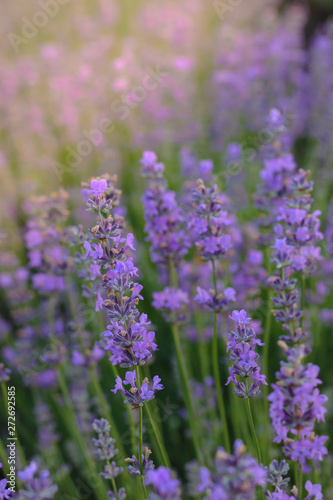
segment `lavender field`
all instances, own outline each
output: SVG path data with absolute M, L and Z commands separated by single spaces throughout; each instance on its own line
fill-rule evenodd
M 0 22 L 0 383 L 0 500 L 324 500 L 333 499 L 333 361 L 333 19 L 332 1 L 223 0 L 2 0 Z

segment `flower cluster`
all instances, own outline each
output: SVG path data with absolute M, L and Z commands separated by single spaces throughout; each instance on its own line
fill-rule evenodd
M 102 292 L 97 292 L 97 309 L 103 308 L 106 312 L 110 322 L 104 334 L 107 339 L 106 349 L 111 353 L 110 359 L 114 365 L 119 364 L 124 367 L 131 367 L 144 364 L 148 362 L 157 346 L 154 342 L 155 333 L 146 329 L 150 323 L 144 313 L 140 315 L 137 306 L 141 297 L 142 286 L 133 280 L 137 275 L 138 269 L 134 266 L 131 254 L 135 249 L 133 245 L 133 236 L 130 232 L 126 237 L 122 237 L 122 231 L 118 223 L 114 222 L 111 212 L 112 208 L 119 202 L 119 192 L 115 187 L 112 180 L 106 177 L 99 179 L 92 179 L 89 190 L 90 196 L 87 203 L 88 209 L 96 213 L 98 217 L 97 224 L 90 230 L 91 240 L 84 243 L 86 253 L 85 257 L 93 261 L 90 267 L 92 271 L 91 279 L 99 278 Z
M 126 457 L 125 462 L 129 463 L 130 465 L 126 467 L 127 471 L 132 475 L 136 476 L 140 476 L 141 474 L 146 475 L 151 471 L 154 469 L 154 465 L 152 461 L 148 459 L 151 453 L 151 452 L 146 446 L 144 454 L 142 454 L 142 473 L 140 470 L 140 465 L 135 455 L 134 454 L 131 458 L 127 458 Z
M 266 131 L 271 140 L 263 147 L 261 152 L 263 164 L 263 168 L 260 173 L 260 177 L 262 182 L 258 187 L 255 197 L 255 205 L 259 210 L 263 212 L 258 222 L 259 226 L 266 229 L 266 234 L 261 234 L 260 243 L 267 244 L 272 240 L 272 226 L 276 221 L 276 217 L 280 207 L 283 202 L 283 197 L 288 193 L 290 176 L 296 171 L 296 164 L 293 156 L 289 151 L 289 145 L 285 140 L 285 136 L 287 132 L 285 117 L 278 110 L 273 108 L 270 111 L 266 121 Z
M 287 487 L 289 481 L 289 477 L 285 477 L 288 473 L 290 468 L 288 464 L 285 460 L 278 462 L 277 460 L 273 460 L 268 468 L 268 473 L 267 482 L 271 485 L 277 490 L 285 490 Z
M 319 484 L 314 484 L 308 479 L 305 484 L 305 488 L 308 494 L 303 500 L 323 500 L 324 498 L 322 492 L 322 486 Z M 275 492 L 265 491 L 268 500 L 297 500 L 296 496 L 298 492 L 296 487 L 294 487 L 291 495 L 279 488 L 277 488 Z
M 254 249 L 248 251 L 245 261 L 234 266 L 232 277 L 232 284 L 235 290 L 236 290 L 238 307 L 245 307 L 249 310 L 255 310 L 260 306 L 261 298 L 260 296 L 261 292 L 261 286 L 265 285 L 267 280 L 267 273 L 263 266 L 263 253 L 259 250 L 252 250 Z
M 149 494 L 148 500 L 181 500 L 181 494 L 180 481 L 174 478 L 171 470 L 164 466 L 160 466 L 159 468 L 149 471 L 146 478 L 145 483 L 147 485 L 151 485 L 155 488 L 155 492 Z
M 259 357 L 259 354 L 255 352 L 256 345 L 263 346 L 264 344 L 257 339 L 255 332 L 250 326 L 246 326 L 250 323 L 251 318 L 247 317 L 245 310 L 238 311 L 234 310 L 230 318 L 236 322 L 237 330 L 231 332 L 228 338 L 227 348 L 227 352 L 231 350 L 230 359 L 234 364 L 229 369 L 230 376 L 226 384 L 233 382 L 236 387 L 232 390 L 238 397 L 247 398 L 254 396 L 260 391 L 260 383 L 266 384 L 266 376 L 260 373 L 260 368 L 256 361 Z M 237 377 L 245 379 L 244 382 L 239 382 Z M 251 384 L 247 383 L 249 379 L 252 379 Z
M 199 255 L 205 260 L 213 260 L 218 259 L 227 253 L 232 247 L 231 236 L 225 233 L 225 229 L 231 222 L 226 211 L 223 208 L 223 196 L 218 193 L 216 184 L 211 187 L 206 187 L 200 178 L 197 182 L 196 188 L 192 190 L 192 198 L 195 211 L 190 220 L 188 226 L 192 233 Z
M 162 311 L 166 320 L 169 320 L 174 323 L 177 323 L 185 321 L 188 315 L 188 311 L 189 299 L 188 294 L 184 291 L 180 289 L 172 287 L 166 287 L 162 292 L 153 292 L 153 300 L 152 305 L 158 310 Z
M 276 435 L 275 442 L 284 442 L 283 450 L 287 457 L 300 463 L 305 471 L 311 470 L 307 460 L 321 461 L 328 451 L 324 446 L 327 436 L 317 436 L 314 431 L 315 421 L 323 422 L 326 410 L 323 406 L 327 400 L 327 396 L 320 394 L 318 386 L 322 381 L 318 378 L 319 366 L 304 362 L 311 349 L 308 342 L 304 343 L 310 335 L 303 330 L 301 320 L 305 311 L 298 309 L 299 293 L 296 287 L 297 281 L 292 275 L 298 270 L 306 275 L 313 272 L 320 257 L 320 248 L 316 246 L 317 241 L 322 238 L 319 228 L 318 210 L 310 215 L 312 183 L 308 181 L 309 173 L 301 169 L 290 178 L 288 196 L 284 196 L 277 218 L 279 220 L 274 229 L 278 237 L 273 246 L 272 261 L 281 273 L 268 278 L 268 284 L 274 289 L 277 295 L 271 299 L 277 309 L 272 311 L 277 321 L 281 323 L 284 330 L 279 342 L 285 354 L 287 360 L 280 363 L 280 370 L 276 373 L 277 383 L 272 385 L 273 391 L 268 398 L 271 404 L 269 412 Z
M 239 498 L 243 500 L 253 500 L 255 497 L 256 487 L 265 487 L 266 481 L 266 469 L 254 459 L 250 454 L 246 453 L 246 448 L 240 439 L 234 442 L 233 450 L 233 454 L 229 454 L 222 448 L 218 448 L 216 453 L 213 474 L 207 467 L 200 467 L 198 473 L 197 493 L 205 495 L 205 500 L 228 499 Z
M 68 249 L 65 245 L 68 238 L 66 231 L 61 228 L 61 223 L 67 219 L 69 213 L 66 206 L 68 194 L 62 189 L 46 198 L 44 197 L 33 198 L 26 203 L 25 209 L 29 216 L 25 233 L 25 242 L 28 252 L 29 268 L 33 271 L 32 278 L 33 288 L 45 293 L 64 290 L 65 286 L 64 275 L 66 271 L 71 265 L 71 261 Z
M 0 383 L 6 382 L 10 379 L 11 370 L 4 367 L 6 366 L 2 363 L 0 363 Z
M 290 178 L 289 187 L 289 196 L 283 198 L 284 203 L 280 207 L 277 217 L 277 221 L 281 221 L 285 225 L 276 224 L 274 230 L 278 237 L 282 238 L 286 237 L 286 244 L 293 247 L 291 266 L 294 270 L 308 274 L 313 273 L 320 258 L 320 247 L 315 244 L 324 237 L 319 230 L 320 224 L 319 216 L 322 214 L 319 210 L 309 213 L 312 201 L 311 196 L 311 192 L 313 188 L 313 182 L 307 180 L 311 172 L 300 169 L 297 173 Z
M 144 403 L 154 398 L 154 395 L 157 390 L 162 390 L 164 385 L 160 384 L 161 378 L 157 376 L 153 376 L 153 381 L 149 382 L 148 378 L 144 378 L 141 385 L 138 388 L 136 373 L 133 371 L 126 372 L 124 382 L 118 375 L 117 377 L 115 387 L 111 392 L 116 393 L 119 391 L 125 396 L 125 401 L 131 404 L 133 408 L 137 408 L 143 406 Z M 122 384 L 131 386 L 129 389 L 125 389 Z
M 197 287 L 197 294 L 194 298 L 199 304 L 208 310 L 213 311 L 217 313 L 229 306 L 230 303 L 236 301 L 236 292 L 233 288 L 229 287 L 225 288 L 222 292 L 216 295 L 214 290 L 211 289 L 207 291 L 201 287 Z
M 21 483 L 23 483 L 23 489 L 20 490 L 18 498 L 19 500 L 28 499 L 43 500 L 48 499 L 52 499 L 58 490 L 58 487 L 52 483 L 49 471 L 46 470 L 38 471 L 38 466 L 36 462 L 32 461 L 24 470 L 18 472 L 18 478 Z
M 10 500 L 10 499 L 12 495 L 12 490 L 8 490 L 7 485 L 8 483 L 6 478 L 0 480 L 0 499 L 3 500 Z M 0 470 L 3 466 L 3 465 L 0 461 Z
M 95 448 L 95 453 L 101 461 L 106 461 L 106 464 L 103 471 L 99 475 L 105 479 L 114 480 L 123 470 L 123 468 L 117 466 L 115 461 L 110 461 L 115 457 L 119 450 L 114 448 L 115 440 L 110 435 L 110 431 L 111 427 L 108 421 L 103 418 L 99 420 L 94 420 L 92 428 L 98 433 L 98 438 L 93 438 L 92 441 Z M 125 490 L 126 489 L 122 488 L 117 492 L 117 498 L 112 491 L 108 493 L 111 498 L 122 500 L 126 497 Z
M 158 162 L 155 153 L 146 150 L 141 160 L 142 168 L 142 175 L 147 178 L 148 184 L 148 188 L 143 196 L 144 214 L 146 224 L 145 231 L 148 234 L 147 239 L 151 244 L 150 250 L 152 261 L 160 265 L 167 266 L 172 261 L 177 267 L 187 253 L 189 246 L 189 242 L 188 237 L 184 229 L 184 220 L 177 202 L 175 192 L 167 189 L 166 182 L 163 175 L 164 169 L 164 165 Z
M 327 449 L 324 444 L 328 436 L 317 436 L 313 433 L 315 421 L 323 422 L 327 410 L 323 407 L 328 398 L 320 393 L 318 386 L 321 382 L 318 378 L 319 367 L 310 363 L 303 365 L 303 361 L 307 353 L 307 348 L 303 345 L 290 348 L 281 340 L 280 345 L 284 348 L 287 358 L 287 362 L 281 362 L 280 370 L 276 375 L 278 380 L 276 384 L 272 384 L 273 392 L 267 397 L 270 402 L 270 415 L 276 435 L 275 442 L 284 441 L 285 445 L 283 451 L 291 460 L 298 461 L 305 467 L 307 460 L 321 461 L 327 453 Z

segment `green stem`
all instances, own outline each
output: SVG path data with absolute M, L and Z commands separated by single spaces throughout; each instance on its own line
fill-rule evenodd
M 217 400 L 218 406 L 223 428 L 224 444 L 225 448 L 228 453 L 231 451 L 227 420 L 220 378 L 219 361 L 219 343 L 217 327 L 217 313 L 214 312 L 213 321 L 213 325 L 214 333 L 213 331 L 212 352 L 213 369 L 217 395 Z M 217 282 L 217 276 L 216 271 L 215 262 L 216 261 L 212 260 L 213 274 L 213 278 L 215 293 L 216 297 L 218 295 Z
M 118 500 L 118 492 L 115 479 L 113 476 L 111 479 L 112 488 L 114 492 L 115 498 Z M 109 460 L 106 460 L 108 467 L 109 465 L 110 471 L 111 469 L 111 464 Z
M 149 407 L 149 402 L 144 405 L 146 410 L 150 424 L 154 433 L 159 450 L 160 453 L 163 461 L 163 465 L 168 466 L 166 467 L 170 468 L 170 463 L 161 434 L 154 420 Z
M 141 476 L 141 482 L 144 498 L 146 500 L 148 499 L 148 495 L 145 487 L 144 480 L 144 476 Z
M 141 474 L 142 476 L 143 474 L 143 466 L 142 451 L 143 431 L 143 411 L 142 407 L 143 406 L 139 407 L 139 458 L 139 463 Z
M 261 465 L 262 463 L 260 448 L 258 440 L 256 433 L 252 414 L 251 407 L 250 399 L 248 396 L 247 401 L 247 410 L 250 427 L 251 429 L 252 437 L 256 447 L 258 461 Z M 263 490 L 260 486 L 260 491 L 259 495 L 261 500 L 265 500 L 265 495 Z
M 299 461 L 297 464 L 297 480 L 298 498 L 300 500 L 302 500 L 303 490 L 303 472 L 302 465 Z
M 252 413 L 251 408 L 250 397 L 247 398 L 247 410 L 249 421 L 250 426 L 253 440 L 256 447 L 257 453 L 258 463 L 262 463 L 260 448 L 258 440 L 255 429 Z
M 199 433 L 197 423 L 197 418 L 195 414 L 194 406 L 189 385 L 189 378 L 184 357 L 181 346 L 178 325 L 172 322 L 171 327 L 176 352 L 176 356 L 178 371 L 180 376 L 181 386 L 184 397 L 185 404 L 188 415 L 191 432 L 196 455 L 199 463 L 203 464 L 202 453 L 202 449 L 200 442 Z M 178 278 L 176 269 L 172 260 L 170 262 L 170 282 L 171 286 L 178 287 Z
M 213 369 L 216 388 L 217 396 L 217 400 L 218 406 L 223 428 L 224 444 L 225 448 L 228 453 L 231 451 L 227 420 L 225 407 L 222 393 L 222 389 L 220 380 L 219 361 L 219 345 L 218 341 L 217 324 L 217 315 L 215 312 L 213 320 L 214 324 L 214 329 L 212 347 L 212 351 Z
M 142 490 L 144 498 L 144 500 L 148 498 L 144 482 L 143 460 L 142 455 L 143 435 L 143 406 L 139 407 L 139 464 L 141 475 L 140 477 Z
M 139 455 L 138 459 L 140 472 L 141 473 L 140 477 L 142 490 L 144 497 L 145 498 L 147 498 L 147 495 L 144 483 L 143 459 L 142 457 L 143 437 L 143 408 L 141 405 L 139 408 Z M 141 380 L 139 368 L 136 364 L 135 369 L 138 387 L 140 388 L 141 385 L 140 378 Z
M 180 342 L 178 327 L 175 323 L 171 325 L 173 338 L 175 346 L 178 369 L 181 381 L 182 391 L 183 391 L 186 408 L 188 414 L 191 431 L 195 450 L 198 461 L 202 464 L 202 449 L 200 443 L 199 434 L 197 424 L 197 419 L 195 413 L 193 402 L 189 385 L 189 380 L 183 355 Z
M 151 410 L 156 416 L 155 422 L 159 432 L 159 435 L 162 436 L 163 432 L 162 433 L 162 428 L 159 408 L 155 398 L 151 400 L 150 399 L 149 403 Z M 145 365 L 141 367 L 140 368 L 140 374 L 142 369 L 143 371 L 143 376 L 148 378 L 148 380 L 152 380 L 152 376 L 149 365 Z M 163 437 L 162 440 L 163 442 Z
M 270 441 L 270 429 L 269 408 L 269 404 L 267 399 L 269 392 L 269 361 L 270 357 L 269 355 L 270 351 L 269 347 L 271 338 L 272 316 L 272 291 L 270 287 L 268 287 L 267 292 L 267 308 L 265 314 L 264 339 L 263 356 L 263 373 L 266 377 L 267 385 L 263 385 L 263 401 L 264 411 L 265 433 L 265 445 L 264 447 L 266 459 L 268 459 L 268 452 Z M 271 253 L 269 248 L 266 248 L 266 253 L 267 267 L 268 275 L 271 276 L 272 270 L 272 264 L 270 258 Z

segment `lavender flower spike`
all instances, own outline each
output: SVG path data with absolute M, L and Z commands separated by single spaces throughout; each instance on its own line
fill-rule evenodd
M 246 448 L 241 440 L 236 440 L 233 447 L 233 454 L 229 454 L 222 448 L 217 449 L 213 474 L 208 468 L 204 467 L 199 468 L 197 490 L 198 494 L 205 494 L 205 500 L 227 500 L 232 499 L 253 500 L 255 497 L 256 487 L 264 487 L 266 483 L 266 470 L 256 459 L 246 452 Z
M 20 490 L 18 498 L 19 500 L 28 499 L 41 500 L 52 499 L 57 491 L 58 487 L 52 483 L 49 471 L 45 470 L 38 472 L 38 466 L 36 462 L 32 461 L 24 470 L 18 472 L 18 479 L 24 484 L 24 489 Z
M 101 461 L 106 461 L 106 465 L 104 467 L 104 472 L 99 473 L 102 478 L 111 480 L 115 490 L 114 492 L 108 492 L 109 498 L 117 498 L 120 500 L 127 496 L 123 487 L 118 491 L 116 488 L 115 478 L 123 471 L 123 468 L 117 466 L 115 461 L 112 460 L 119 451 L 114 447 L 115 441 L 110 435 L 110 431 L 111 427 L 109 423 L 106 419 L 101 418 L 100 420 L 94 420 L 93 424 L 93 428 L 98 434 L 98 439 L 94 438 L 92 440 L 95 449 L 95 453 Z
M 145 483 L 147 485 L 152 485 L 155 489 L 156 493 L 150 493 L 148 499 L 149 500 L 181 500 L 180 480 L 173 478 L 172 472 L 166 467 L 161 466 L 157 469 L 150 471 L 147 475 Z
M 228 339 L 227 348 L 227 352 L 231 350 L 230 359 L 234 364 L 229 369 L 230 376 L 226 384 L 227 386 L 231 381 L 237 386 L 233 390 L 234 394 L 242 398 L 247 398 L 255 396 L 260 390 L 260 383 L 267 385 L 265 375 L 260 374 L 260 368 L 256 362 L 260 355 L 254 351 L 257 345 L 261 346 L 265 345 L 257 339 L 254 330 L 249 325 L 251 318 L 247 317 L 245 310 L 238 311 L 234 310 L 230 318 L 236 322 L 237 330 L 230 333 Z M 252 384 L 248 387 L 247 380 L 252 378 Z M 237 377 L 243 378 L 245 382 L 239 382 Z

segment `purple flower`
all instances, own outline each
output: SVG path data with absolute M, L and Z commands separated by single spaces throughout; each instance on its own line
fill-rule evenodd
M 212 311 L 218 312 L 229 305 L 232 301 L 233 303 L 236 299 L 236 293 L 234 289 L 230 287 L 226 288 L 224 291 L 215 296 L 215 290 L 209 290 L 208 292 L 200 287 L 197 287 L 197 294 L 194 298 L 199 304 Z
M 244 445 L 240 439 L 234 442 L 233 454 L 229 454 L 222 448 L 217 448 L 213 473 L 211 474 L 209 470 L 205 467 L 199 467 L 198 474 L 196 480 L 197 485 L 196 489 L 199 494 L 206 494 L 205 499 L 210 500 L 225 500 L 233 498 L 241 498 L 245 500 L 253 500 L 257 487 L 264 487 L 266 483 L 266 471 L 264 467 L 255 460 L 252 456 L 247 453 Z
M 230 376 L 226 384 L 233 382 L 236 387 L 232 390 L 238 397 L 245 398 L 251 397 L 257 394 L 260 390 L 260 383 L 267 385 L 265 375 L 260 374 L 260 368 L 255 361 L 259 358 L 259 354 L 254 351 L 257 345 L 263 346 L 264 344 L 257 340 L 254 329 L 245 325 L 250 322 L 250 318 L 246 318 L 246 310 L 238 311 L 234 310 L 231 317 L 237 324 L 237 332 L 232 331 L 228 337 L 227 352 L 231 350 L 230 359 L 234 364 L 229 369 Z M 238 377 L 244 378 L 244 380 L 252 379 L 251 385 L 247 388 L 244 382 L 239 382 Z
M 307 480 L 305 484 L 305 489 L 307 490 L 308 494 L 305 499 L 306 500 L 323 500 L 322 487 L 320 484 L 312 484 L 310 480 Z
M 117 377 L 115 387 L 112 392 L 116 394 L 119 390 L 125 397 L 125 402 L 132 404 L 132 407 L 135 408 L 142 406 L 145 402 L 150 400 L 154 398 L 155 392 L 163 389 L 163 385 L 159 383 L 161 379 L 155 376 L 153 382 L 149 382 L 147 378 L 144 379 L 140 388 L 136 383 L 136 376 L 134 371 L 130 372 L 126 372 L 125 378 L 124 382 L 118 375 Z M 123 387 L 123 384 L 132 386 L 129 390 L 128 390 Z
M 171 470 L 161 465 L 158 469 L 151 470 L 147 474 L 145 482 L 146 485 L 152 485 L 156 491 L 156 495 L 148 497 L 157 500 L 181 500 L 181 484 L 179 480 L 174 478 Z
M 8 500 L 11 498 L 12 492 L 11 490 L 7 489 L 7 483 L 8 485 L 7 479 L 1 479 L 0 482 L 0 500 Z M 0 470 L 3 466 L 3 465 L 0 461 Z
M 0 383 L 6 382 L 9 380 L 11 372 L 11 370 L 6 368 L 5 367 L 3 363 L 0 363 Z
M 153 301 L 152 303 L 153 307 L 163 312 L 166 319 L 171 319 L 172 322 L 179 322 L 184 321 L 187 316 L 187 311 L 189 303 L 189 298 L 187 293 L 180 289 L 172 287 L 167 287 L 161 292 L 153 292 Z
M 57 193 L 54 193 L 48 197 L 35 198 L 27 201 L 24 208 L 28 215 L 28 220 L 25 233 L 25 243 L 28 250 L 28 267 L 32 272 L 32 286 L 44 294 L 49 294 L 55 292 L 65 290 L 64 274 L 72 266 L 68 248 L 64 247 L 68 244 L 70 230 L 62 228 L 62 223 L 68 218 L 67 201 L 68 196 L 65 191 L 60 189 Z
M 93 194 L 96 198 L 99 194 L 102 194 L 108 189 L 108 185 L 106 179 L 102 179 L 98 180 L 96 179 L 92 179 L 90 183 L 90 189 L 88 192 Z
M 229 317 L 234 321 L 237 323 L 242 324 L 248 324 L 251 320 L 251 318 L 246 316 L 246 312 L 243 308 L 241 311 L 233 310 L 231 317 L 230 315 Z
M 0 499 L 2 500 L 6 500 L 10 499 L 12 492 L 12 491 L 7 489 L 7 479 L 4 479 L 0 480 Z
M 126 468 L 128 472 L 132 475 L 136 476 L 140 476 L 141 474 L 140 466 L 138 461 L 135 455 L 131 455 L 133 456 L 130 458 L 126 458 L 125 461 L 126 462 L 131 464 Z M 147 448 L 145 448 L 145 451 L 143 455 L 142 453 L 142 463 L 143 475 L 147 475 L 148 473 L 154 469 L 154 465 L 152 461 L 148 459 L 151 453 L 151 451 Z
M 92 427 L 98 434 L 98 438 L 93 438 L 92 441 L 95 449 L 95 453 L 99 459 L 99 460 L 107 462 L 104 468 L 104 472 L 99 473 L 101 474 L 99 475 L 105 479 L 109 479 L 114 480 L 123 470 L 123 468 L 117 466 L 115 461 L 111 461 L 118 454 L 118 449 L 114 449 L 115 441 L 110 435 L 110 431 L 111 427 L 108 421 L 103 418 L 99 420 L 94 420 Z
M 145 226 L 145 232 L 148 234 L 147 239 L 151 244 L 150 250 L 152 261 L 156 263 L 160 266 L 167 266 L 172 261 L 177 267 L 187 253 L 189 245 L 188 237 L 184 230 L 184 220 L 177 202 L 175 193 L 167 189 L 165 180 L 163 176 L 164 165 L 156 161 L 157 159 L 155 154 L 151 152 L 144 152 L 141 162 L 143 166 L 141 171 L 143 176 L 147 178 L 148 182 L 148 187 L 142 199 L 144 208 Z
M 52 499 L 58 490 L 57 486 L 52 484 L 49 471 L 45 470 L 38 473 L 38 467 L 36 462 L 32 461 L 24 470 L 18 472 L 18 476 L 19 480 L 23 483 L 23 487 L 20 491 L 20 495 L 24 498 L 34 498 L 35 500 L 39 500 Z
M 91 196 L 87 201 L 88 209 L 97 215 L 97 224 L 90 230 L 91 238 L 84 243 L 86 265 L 89 265 L 91 280 L 97 283 L 95 294 L 97 298 L 95 311 L 105 310 L 110 322 L 104 334 L 107 338 L 105 349 L 111 353 L 110 359 L 114 365 L 119 364 L 123 367 L 131 367 L 145 364 L 152 358 L 152 352 L 158 349 L 154 339 L 155 334 L 145 329 L 149 323 L 145 315 L 140 315 L 137 307 L 139 302 L 143 298 L 140 293 L 143 287 L 133 279 L 139 271 L 133 264 L 132 252 L 135 251 L 133 233 L 123 236 L 121 227 L 112 211 L 119 203 L 119 192 L 115 187 L 111 179 L 105 178 L 94 184 L 94 188 L 107 191 L 104 196 Z M 100 217 L 102 212 L 105 217 Z

